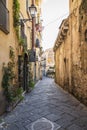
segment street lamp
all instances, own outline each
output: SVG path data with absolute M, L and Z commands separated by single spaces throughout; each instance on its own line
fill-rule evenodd
M 29 19 L 20 19 L 21 23 L 23 20 L 24 23 L 28 21 L 32 22 L 32 19 L 30 19 L 33 18 L 35 18 L 36 17 L 37 9 L 35 5 L 33 3 L 29 8 L 28 6 L 29 10 L 31 16 L 32 17 Z
M 37 9 L 34 5 L 33 3 L 29 8 L 30 14 L 32 18 L 35 18 L 37 10 Z

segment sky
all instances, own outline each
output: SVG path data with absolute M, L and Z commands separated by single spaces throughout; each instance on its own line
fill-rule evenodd
M 43 50 L 45 50 L 49 48 L 52 48 L 53 47 L 58 34 L 59 27 L 63 19 L 67 18 L 67 17 L 69 13 L 69 0 L 43 0 L 42 7 L 42 16 L 44 29 L 42 33 L 42 42 Z

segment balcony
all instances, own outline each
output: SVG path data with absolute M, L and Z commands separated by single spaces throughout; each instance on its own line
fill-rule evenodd
M 0 0 L 0 29 L 6 33 L 7 35 L 9 32 L 9 12 L 5 5 L 3 4 L 2 0 Z

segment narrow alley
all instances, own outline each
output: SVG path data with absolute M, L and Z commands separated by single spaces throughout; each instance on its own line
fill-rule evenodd
M 2 122 L 0 125 L 0 130 L 87 130 L 87 108 L 83 105 L 76 99 L 71 95 L 66 92 L 54 83 L 53 79 L 49 78 L 43 78 L 42 80 L 38 82 L 33 90 L 28 94 L 26 94 L 24 100 L 18 104 L 16 108 L 10 113 L 4 114 L 1 118 Z

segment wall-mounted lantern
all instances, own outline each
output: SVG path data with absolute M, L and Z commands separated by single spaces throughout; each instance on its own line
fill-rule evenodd
M 32 4 L 29 8 L 30 13 L 32 18 L 36 16 L 37 8 Z

